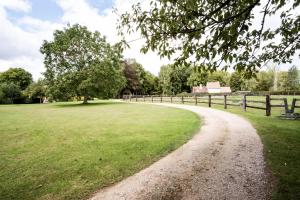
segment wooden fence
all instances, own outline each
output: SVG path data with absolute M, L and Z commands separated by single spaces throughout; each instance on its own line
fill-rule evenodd
M 280 107 L 284 108 L 286 113 L 294 113 L 295 108 L 300 108 L 300 105 L 297 105 L 297 102 L 300 102 L 300 99 L 295 98 L 293 99 L 291 109 L 289 110 L 287 98 L 274 98 L 269 95 L 238 95 L 240 96 L 234 95 L 228 95 L 205 95 L 183 96 L 177 96 L 147 95 L 124 95 L 123 100 L 139 102 L 150 102 L 161 103 L 165 102 L 172 103 L 191 103 L 195 105 L 201 104 L 205 104 L 209 107 L 212 107 L 212 105 L 223 105 L 225 110 L 230 106 L 237 106 L 241 107 L 245 112 L 249 108 L 265 110 L 266 116 L 271 116 L 271 107 Z M 259 99 L 264 99 L 262 100 L 252 100 L 253 97 Z

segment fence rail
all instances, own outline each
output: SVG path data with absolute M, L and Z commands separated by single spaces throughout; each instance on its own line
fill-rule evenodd
M 162 102 L 177 103 L 192 103 L 196 105 L 201 104 L 205 104 L 209 106 L 207 107 L 212 107 L 212 105 L 223 105 L 225 110 L 230 106 L 238 106 L 242 107 L 245 112 L 249 108 L 256 109 L 265 110 L 267 116 L 271 116 L 271 108 L 276 107 L 280 107 L 284 108 L 286 113 L 294 113 L 295 108 L 300 108 L 300 105 L 296 103 L 300 102 L 300 99 L 294 98 L 291 107 L 290 111 L 288 108 L 287 98 L 271 98 L 270 95 L 246 95 L 240 96 L 232 95 L 228 95 L 203 95 L 199 96 L 197 95 L 191 96 L 193 95 L 187 96 L 169 96 L 151 95 L 153 96 L 147 95 L 124 95 L 122 100 L 126 100 L 138 102 L 153 102 L 158 103 L 156 102 L 164 103 Z M 256 100 L 248 99 L 248 97 L 255 97 L 264 98 L 264 100 Z

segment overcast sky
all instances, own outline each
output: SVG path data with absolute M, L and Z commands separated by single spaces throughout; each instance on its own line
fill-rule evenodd
M 41 77 L 41 72 L 44 72 L 43 56 L 38 52 L 43 40 L 52 40 L 53 31 L 57 29 L 61 29 L 69 23 L 72 24 L 78 23 L 86 26 L 93 31 L 97 30 L 102 34 L 106 36 L 108 41 L 112 43 L 117 42 L 118 38 L 116 30 L 116 26 L 117 16 L 112 12 L 114 7 L 121 11 L 128 10 L 136 0 L 29 0 L 0 0 L 0 71 L 4 71 L 11 67 L 21 67 L 27 70 L 33 74 L 34 79 Z M 141 39 L 131 43 L 131 49 L 127 49 L 124 53 L 124 58 L 134 58 L 143 65 L 145 69 L 157 75 L 161 66 L 171 62 L 166 59 L 161 60 L 155 53 L 148 53 L 145 55 L 140 53 L 140 48 L 143 42 Z M 127 39 L 134 39 L 139 38 L 139 35 L 135 34 Z M 281 69 L 286 70 L 290 65 L 281 65 Z M 293 64 L 298 64 L 299 59 L 295 57 L 296 58 Z

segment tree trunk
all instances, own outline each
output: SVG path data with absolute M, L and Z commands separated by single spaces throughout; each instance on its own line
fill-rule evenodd
M 88 102 L 88 97 L 86 96 L 84 96 L 83 104 L 87 104 Z

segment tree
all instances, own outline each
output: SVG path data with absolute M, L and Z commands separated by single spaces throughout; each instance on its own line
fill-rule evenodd
M 163 95 L 168 95 L 172 94 L 171 78 L 171 74 L 170 76 L 172 70 L 170 66 L 171 65 L 165 65 L 160 68 L 159 77 L 159 84 L 160 90 Z
M 235 72 L 231 75 L 230 80 L 230 86 L 232 91 L 239 91 L 243 89 L 244 87 L 245 82 L 244 79 L 243 74 L 239 72 Z
M 28 86 L 29 85 L 33 82 L 31 74 L 25 70 L 21 68 L 11 68 L 6 71 L 1 73 L 0 74 L 0 85 L 1 83 L 5 83 L 7 84 L 12 83 L 19 87 L 21 90 L 25 90 Z
M 191 72 L 191 68 L 187 68 L 181 65 L 182 66 L 176 65 L 171 65 L 170 81 L 172 94 L 178 94 L 184 92 L 190 92 L 190 88 L 187 82 Z
M 44 63 L 46 68 L 45 79 L 49 89 L 50 94 L 55 98 L 71 96 L 84 96 L 84 103 L 87 103 L 88 97 L 97 97 L 104 98 L 115 97 L 124 85 L 125 81 L 121 67 L 121 52 L 117 45 L 113 46 L 107 43 L 105 38 L 101 36 L 99 32 L 91 32 L 85 27 L 77 24 L 54 32 L 54 41 L 44 41 L 40 50 L 43 55 L 44 53 Z
M 208 81 L 210 82 L 214 82 L 216 81 L 220 82 L 220 85 L 223 86 L 228 86 L 230 79 L 230 74 L 228 72 L 222 71 L 216 71 L 211 73 L 210 73 L 208 77 Z
M 124 88 L 124 90 L 130 90 L 132 94 L 133 93 L 137 93 L 136 92 L 140 87 L 140 83 L 138 75 L 136 69 L 129 61 L 125 60 L 123 64 L 123 72 L 126 79 L 126 84 Z
M 157 82 L 157 77 L 155 76 L 151 73 L 147 71 L 146 70 L 144 82 L 142 88 L 143 86 L 143 90 L 144 94 L 152 94 L 157 93 L 158 90 L 157 85 L 158 87 Z
M 21 97 L 21 90 L 19 86 L 13 83 L 3 83 L 1 84 L 0 85 L 0 92 L 2 97 L 2 101 L 3 103 L 10 102 L 12 104 L 15 102 L 13 101 Z
M 287 72 L 282 71 L 278 73 L 278 89 L 281 91 L 287 91 L 289 89 L 288 74 Z
M 208 72 L 201 70 L 201 68 L 199 67 L 197 67 L 193 69 L 187 81 L 187 83 L 190 87 L 202 85 L 206 85 L 208 81 Z
M 39 102 L 42 103 L 42 98 L 46 96 L 46 89 L 47 87 L 42 79 L 41 79 L 36 82 L 34 82 L 28 86 L 24 93 L 28 98 L 32 100 L 37 99 L 39 99 Z
M 151 72 L 145 71 L 145 70 L 142 65 L 136 62 L 135 59 L 129 59 L 124 61 L 123 68 L 123 72 L 126 79 L 126 85 L 124 89 L 122 90 L 129 90 L 133 93 L 145 94 L 149 94 L 153 93 L 157 89 L 155 85 L 155 76 L 150 73 Z
M 299 88 L 299 84 L 298 71 L 296 67 L 297 66 L 292 66 L 288 71 L 287 76 L 288 86 L 287 90 L 298 90 Z
M 188 84 L 188 79 L 190 76 L 191 72 L 190 68 L 187 68 L 183 66 L 167 65 L 166 66 L 162 66 L 159 75 L 159 83 L 163 94 L 178 94 L 184 92 L 190 92 L 190 87 Z
M 270 71 L 262 71 L 257 74 L 255 90 L 258 91 L 268 91 L 273 87 L 274 79 L 274 74 Z
M 175 64 L 203 63 L 210 70 L 215 70 L 220 66 L 226 70 L 229 66 L 238 71 L 244 71 L 244 76 L 250 76 L 257 72 L 259 68 L 270 60 L 279 63 L 291 62 L 293 56 L 300 47 L 300 16 L 297 12 L 300 2 L 299 0 L 286 1 L 282 0 L 268 0 L 264 1 L 256 0 L 222 0 L 218 1 L 212 0 L 183 0 L 179 1 L 171 0 L 151 0 L 148 6 L 142 6 L 140 2 L 132 6 L 131 12 L 121 13 L 119 27 L 119 34 L 124 35 L 124 28 L 129 33 L 139 31 L 145 43 L 141 50 L 145 53 L 151 50 L 157 51 L 160 56 L 167 57 L 176 56 Z M 280 17 L 280 24 L 278 27 L 266 28 L 265 22 L 276 15 Z M 254 14 L 255 9 L 262 14 Z M 260 27 L 255 22 L 260 19 Z

